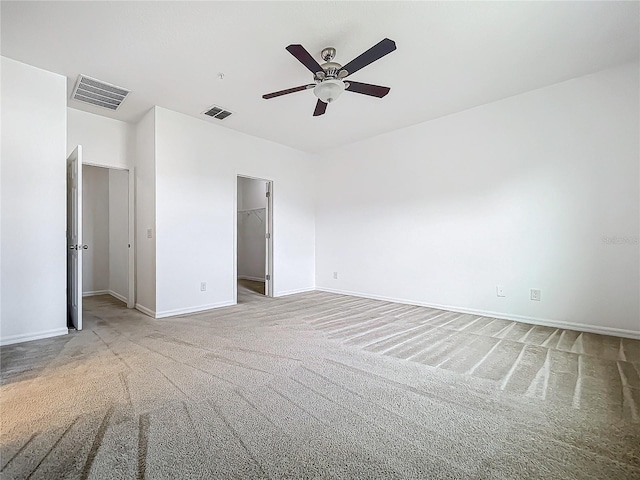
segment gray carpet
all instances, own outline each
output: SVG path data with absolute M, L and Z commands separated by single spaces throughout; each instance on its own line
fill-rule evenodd
M 293 478 L 640 479 L 640 342 L 409 306 L 317 292 L 272 300 L 240 287 L 238 306 L 173 319 L 153 320 L 107 296 L 85 299 L 85 330 L 66 336 L 1 348 L 1 478 L 14 479 L 142 479 Z

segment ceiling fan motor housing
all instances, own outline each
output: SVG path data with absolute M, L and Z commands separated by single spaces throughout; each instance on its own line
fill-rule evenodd
M 325 77 L 326 78 L 337 78 L 338 74 L 338 73 L 342 67 L 343 66 L 338 63 L 334 62 L 327 62 L 321 65 L 324 71 Z
M 342 65 L 332 60 L 335 58 L 336 53 L 336 49 L 333 47 L 327 47 L 321 51 L 321 57 L 325 62 L 324 64 L 320 65 L 324 71 L 318 72 L 314 75 L 314 80 L 318 83 L 328 79 L 342 78 L 344 77 L 339 77 L 339 73 L 342 68 Z

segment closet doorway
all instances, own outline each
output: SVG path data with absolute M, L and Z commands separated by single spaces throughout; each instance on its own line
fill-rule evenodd
M 273 297 L 273 236 L 272 232 L 273 220 L 273 194 L 273 181 L 243 176 L 237 176 L 237 190 L 236 254 L 236 301 L 260 295 Z
M 82 267 L 82 297 L 108 294 L 126 304 L 130 308 L 134 306 L 133 263 L 133 254 L 131 234 L 131 185 L 130 172 L 126 170 L 83 164 L 82 169 L 82 236 L 84 245 Z

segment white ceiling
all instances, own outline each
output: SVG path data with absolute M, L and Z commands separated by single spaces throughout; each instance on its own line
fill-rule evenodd
M 117 113 L 71 101 L 68 106 L 135 123 L 153 104 L 200 118 L 206 121 L 313 153 L 407 126 L 623 63 L 639 60 L 639 2 L 162 2 L 1 2 L 1 50 L 3 55 L 68 77 L 69 95 L 80 73 L 133 90 Z M 347 92 L 320 117 L 311 117 L 317 98 L 308 90 L 269 100 L 260 98 L 265 93 L 311 83 L 311 73 L 284 49 L 290 43 L 301 43 L 318 61 L 321 48 L 333 45 L 337 50 L 336 61 L 343 65 L 385 37 L 396 41 L 397 50 L 353 75 L 352 80 L 392 87 L 390 94 L 382 99 Z M 201 112 L 216 103 L 235 113 L 224 121 L 202 117 Z

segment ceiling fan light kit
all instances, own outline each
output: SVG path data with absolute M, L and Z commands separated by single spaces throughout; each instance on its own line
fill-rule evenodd
M 390 88 L 381 86 L 351 81 L 346 83 L 343 79 L 395 50 L 397 45 L 391 40 L 386 38 L 344 66 L 333 61 L 336 54 L 336 48 L 328 47 L 322 50 L 321 57 L 324 62 L 321 66 L 302 45 L 296 44 L 289 45 L 286 49 L 311 72 L 315 83 L 287 89 L 263 95 L 264 100 L 308 89 L 313 89 L 315 95 L 318 99 L 313 116 L 323 115 L 328 104 L 334 102 L 345 90 L 352 92 L 381 98 L 389 93 Z
M 341 80 L 335 79 L 328 79 L 319 83 L 314 87 L 313 92 L 317 98 L 325 103 L 330 103 L 334 101 L 342 94 L 346 87 L 345 83 Z

